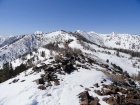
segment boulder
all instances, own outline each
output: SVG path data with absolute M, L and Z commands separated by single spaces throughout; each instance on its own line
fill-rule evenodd
M 106 82 L 106 79 L 103 79 L 104 82 Z
M 46 74 L 42 74 L 39 76 L 43 78 L 45 75 Z
M 107 101 L 108 104 L 111 105 L 119 105 L 113 97 L 109 97 L 109 99 Z
M 103 88 L 108 88 L 108 85 L 102 84 Z
M 89 99 L 90 97 L 88 91 L 85 91 L 79 94 L 80 101 L 84 101 Z
M 47 94 L 47 96 L 53 96 L 51 94 Z
M 85 100 L 80 102 L 80 105 L 89 105 L 88 102 L 89 104 L 88 99 Z
M 83 87 L 85 86 L 81 85 L 79 86 Z
M 46 87 L 42 85 L 37 87 L 39 88 L 37 89 L 44 90 L 46 89 Z
M 55 80 L 54 81 L 54 85 L 57 85 L 55 86 L 60 85 L 60 83 L 58 79 L 57 79 Z
M 51 82 L 48 82 L 47 87 L 50 86 L 52 86 Z
M 112 84 L 108 85 L 108 87 L 111 91 L 114 87 L 113 82 Z
M 41 72 L 42 67 L 36 67 L 38 66 L 34 67 L 33 67 L 32 71 L 33 69 L 33 71 L 38 73 Z
M 104 89 L 104 93 L 103 91 L 104 95 L 111 95 L 112 93 L 113 92 L 109 89 Z
M 51 59 L 53 59 L 53 57 L 48 58 Z
M 11 82 L 15 83 L 18 82 L 19 79 L 15 79 Z
M 24 82 L 26 80 L 21 80 L 21 82 Z
M 94 90 L 95 93 L 101 96 L 102 94 L 100 90 Z
M 87 105 L 101 105 L 96 101 L 91 100 L 91 102 Z
M 99 87 L 99 86 L 97 82 L 96 84 L 93 85 L 97 88 Z
M 54 79 L 53 75 L 55 75 L 51 72 L 48 72 L 48 74 L 47 72 L 43 78 L 44 81 L 47 82 L 55 80 Z
M 38 84 L 36 85 L 40 84 L 44 84 L 44 82 L 43 78 L 41 78 L 34 81 Z
M 105 98 L 102 98 L 102 102 L 103 101 L 107 102 L 108 98 L 107 97 L 103 97 Z
M 96 97 L 92 100 L 91 100 L 89 105 L 101 105 L 99 103 L 99 99 Z
M 110 91 L 114 94 L 116 94 L 119 90 L 119 88 L 117 87 L 112 87 L 114 88 Z
M 88 88 L 85 88 L 86 91 L 92 91 Z
M 121 89 L 120 92 L 124 94 L 127 94 L 128 92 L 129 91 L 125 89 Z

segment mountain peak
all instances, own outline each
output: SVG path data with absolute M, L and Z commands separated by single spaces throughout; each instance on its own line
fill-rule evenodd
M 111 32 L 111 35 L 115 36 L 115 32 Z
M 41 31 L 37 31 L 33 33 L 37 35 L 43 34 L 43 32 Z

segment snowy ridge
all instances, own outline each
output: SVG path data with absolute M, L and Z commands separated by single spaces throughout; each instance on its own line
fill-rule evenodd
M 99 45 L 104 46 L 104 43 L 101 37 L 97 34 L 93 32 L 89 32 L 89 33 L 79 30 L 78 30 L 74 33 L 78 33 L 90 41 Z
M 110 34 L 100 34 L 90 31 L 92 32 L 86 32 L 78 30 L 78 31 L 75 32 L 78 33 L 83 36 L 87 39 L 99 45 L 103 46 L 105 45 L 106 47 L 117 48 L 127 49 L 136 51 L 140 51 L 140 36 L 138 35 L 122 34 L 117 34 L 113 32 Z
M 140 86 L 140 82 L 135 81 L 131 78 L 127 78 L 127 76 L 133 74 L 137 74 L 140 70 L 140 59 L 136 57 L 134 58 L 128 54 L 120 52 L 118 56 L 116 50 L 100 47 L 98 45 L 102 46 L 107 45 L 109 43 L 108 39 L 110 39 L 110 43 L 114 43 L 118 41 L 120 36 L 122 39 L 129 39 L 128 36 L 131 37 L 131 41 L 135 36 L 137 39 L 137 36 L 121 35 L 117 35 L 114 33 L 108 35 L 104 35 L 101 38 L 101 35 L 94 32 L 90 32 L 86 33 L 87 32 L 78 31 L 73 33 L 64 31 L 57 31 L 50 33 L 44 34 L 46 33 L 37 32 L 33 34 L 29 34 L 19 38 L 12 43 L 6 44 L 0 48 L 0 55 L 2 55 L 1 59 L 1 65 L 6 62 L 10 61 L 14 70 L 18 66 L 22 64 L 26 64 L 30 61 L 32 61 L 28 63 L 33 63 L 33 66 L 16 76 L 0 84 L 0 93 L 2 94 L 0 97 L 0 105 L 80 105 L 80 99 L 78 98 L 78 94 L 86 90 L 92 98 L 98 97 L 100 105 L 108 105 L 110 104 L 102 100 L 105 98 L 111 98 L 114 94 L 110 94 L 103 93 L 103 89 L 103 84 L 108 86 L 113 83 L 113 77 L 117 75 L 117 76 L 126 77 L 125 79 L 128 86 L 133 87 L 135 91 Z M 55 80 L 47 81 L 49 80 L 44 80 L 45 76 L 43 75 L 48 75 L 47 73 L 57 77 L 59 84 L 56 85 Z M 56 46 L 54 50 L 48 48 L 44 48 L 46 47 L 42 46 L 48 44 L 58 45 L 58 52 Z M 78 34 L 90 41 L 78 40 L 77 35 Z M 73 53 L 69 55 L 65 54 L 67 51 L 71 53 L 76 47 L 77 54 Z M 68 65 L 73 71 L 69 73 L 65 70 Z M 37 79 L 38 81 L 42 76 L 45 83 L 38 83 Z M 122 71 L 112 65 L 114 64 L 122 68 Z M 127 88 L 123 86 L 121 88 L 122 83 L 117 86 L 122 89 Z M 95 91 L 100 90 L 102 95 L 100 95 Z M 39 86 L 44 86 L 44 90 L 39 88 Z M 120 91 L 115 94 L 123 95 Z M 110 77 L 106 74 L 108 73 L 114 76 Z M 20 55 L 25 55 L 19 58 L 18 56 Z M 129 84 L 129 80 L 133 84 L 131 85 Z M 99 86 L 94 85 L 98 83 Z M 37 51 L 33 50 L 37 48 Z M 130 42 L 129 40 L 125 43 Z M 41 53 L 44 52 L 44 55 Z M 27 55 L 23 54 L 27 53 Z M 49 69 L 51 69 L 49 73 Z M 67 62 L 67 64 L 64 63 Z M 135 86 L 132 85 L 135 84 Z M 106 89 L 109 90 L 109 88 Z M 124 95 L 127 96 L 127 94 Z
M 31 82 L 40 77 L 40 74 L 44 74 L 44 72 L 43 71 L 38 74 L 33 74 L 25 77 L 23 72 L 18 77 L 15 77 L 20 81 L 14 84 L 10 84 L 8 87 L 7 85 L 13 80 L 11 79 L 4 83 L 0 85 L 0 91 L 1 93 L 6 90 L 7 92 L 0 96 L 0 104 L 3 105 L 7 105 L 14 104 L 19 105 L 17 104 L 24 105 L 46 105 L 44 104 L 51 105 L 60 105 L 58 104 L 65 105 L 79 105 L 79 101 L 77 97 L 78 94 L 84 90 L 84 88 L 93 86 L 90 84 L 94 84 L 99 81 L 100 81 L 104 78 L 106 78 L 106 76 L 101 72 L 100 71 L 96 72 L 95 70 L 90 70 L 92 71 L 81 69 L 80 72 L 74 72 L 73 74 L 69 75 L 66 74 L 65 76 L 59 75 L 58 74 L 59 79 L 64 80 L 59 82 L 62 85 L 57 86 L 53 86 L 49 87 L 45 90 L 44 91 L 37 89 L 38 85 L 37 86 L 35 82 Z M 92 92 L 90 92 L 90 95 L 98 96 L 98 95 Z M 103 105 L 107 105 L 105 102 L 101 101 L 99 102 Z M 31 72 L 31 68 L 30 71 L 29 69 L 27 73 L 29 73 Z M 111 82 L 109 81 L 105 83 L 108 84 Z M 25 80 L 25 82 L 19 82 L 23 80 Z M 49 94 L 51 94 L 51 96 L 46 96 Z M 79 86 L 82 84 L 84 87 Z M 103 97 L 100 97 L 100 101 L 102 98 Z M 9 92 L 11 91 L 11 88 L 13 92 Z M 8 88 L 5 88 L 6 87 Z M 23 101 L 20 101 L 21 100 Z
M 41 31 L 37 31 L 33 33 L 36 35 L 40 35 L 44 33 Z
M 2 36 L 0 36 L 0 44 L 4 42 L 3 41 L 6 39 Z
M 20 36 L 15 36 L 5 37 L 1 37 L 0 40 L 0 47 L 2 47 L 6 45 L 8 45 L 19 39 L 23 37 L 25 35 L 18 35 Z
M 128 49 L 136 51 L 140 51 L 140 36 L 138 35 L 123 34 L 118 34 L 114 35 L 110 34 L 111 35 L 106 35 L 104 39 L 105 42 L 104 42 L 106 46 L 110 47 L 119 48 Z
M 57 32 L 54 32 L 46 34 L 29 34 L 21 36 L 13 37 L 5 39 L 5 40 L 1 45 L 2 47 L 0 49 L 0 66 L 2 66 L 2 64 L 7 62 L 12 61 L 16 59 L 20 56 L 26 53 L 28 53 L 34 50 L 35 49 L 36 49 L 43 45 L 50 43 L 59 42 L 59 41 L 64 42 L 69 39 L 73 38 L 73 37 L 66 33 L 59 31 L 55 31 Z
M 74 33 L 70 32 L 65 32 L 67 31 L 59 30 L 61 31 L 56 31 L 49 33 L 46 34 L 41 31 L 37 31 L 33 34 L 22 35 L 18 36 L 8 37 L 9 38 L 1 37 L 0 40 L 0 66 L 2 66 L 2 64 L 7 62 L 12 61 L 22 55 L 29 52 L 33 51 L 33 49 L 36 49 L 43 45 L 50 43 L 59 42 L 64 42 L 69 39 L 73 39 L 77 36 L 74 36 L 75 33 L 80 35 L 90 41 L 98 45 L 103 46 L 114 48 L 119 48 L 128 49 L 136 51 L 140 51 L 140 36 L 136 35 L 124 34 L 115 34 L 114 32 L 110 34 L 100 34 L 93 32 L 86 32 L 79 30 L 75 31 Z

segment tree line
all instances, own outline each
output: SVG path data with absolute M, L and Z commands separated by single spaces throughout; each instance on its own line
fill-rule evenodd
M 3 69 L 0 70 L 0 83 L 1 83 L 13 77 L 14 77 L 20 73 L 28 69 L 26 65 L 25 64 L 21 64 L 21 65 L 16 67 L 15 70 L 13 70 L 12 65 L 11 63 L 6 63 L 4 64 L 3 65 Z

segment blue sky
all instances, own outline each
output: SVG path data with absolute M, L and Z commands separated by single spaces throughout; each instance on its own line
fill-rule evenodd
M 6 36 L 11 35 L 18 35 L 22 34 L 31 33 L 38 30 L 42 30 L 44 32 L 49 32 L 57 30 L 61 30 L 61 29 L 69 31 L 81 30 L 88 31 L 94 31 L 98 33 L 110 33 L 113 31 L 117 33 L 121 33 L 140 34 L 140 0 L 0 0 L 0 35 Z

